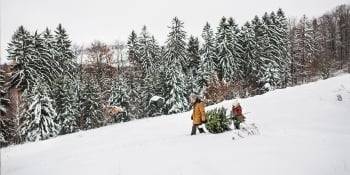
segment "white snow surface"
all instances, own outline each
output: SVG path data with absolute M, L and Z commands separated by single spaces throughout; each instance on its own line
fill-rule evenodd
M 8 147 L 2 150 L 1 158 L 2 164 L 1 170 L 3 175 L 74 175 L 78 174 L 87 175 L 116 175 L 120 174 L 133 175 L 178 175 L 182 174 L 219 175 L 235 174 L 254 175 L 262 174 L 289 175 L 350 175 L 350 75 L 346 74 L 337 77 L 308 84 L 274 91 L 262 95 L 240 100 L 244 112 L 251 112 L 246 115 L 248 123 L 254 123 L 259 127 L 260 135 L 256 135 L 237 140 L 232 140 L 233 131 L 226 132 L 221 134 L 198 134 L 194 136 L 189 136 L 191 127 L 190 112 L 166 116 L 138 120 L 87 131 L 83 131 L 49 140 Z M 206 107 L 206 110 L 222 106 L 230 109 L 233 99 L 213 106 Z M 337 95 L 342 95 L 343 101 L 337 101 Z

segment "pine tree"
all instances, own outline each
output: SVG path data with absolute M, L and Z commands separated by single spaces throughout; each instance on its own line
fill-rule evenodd
M 230 17 L 227 22 L 227 24 L 229 28 L 229 35 L 231 35 L 231 39 L 232 45 L 231 52 L 234 65 L 233 69 L 234 75 L 233 73 L 232 78 L 234 81 L 238 81 L 242 80 L 243 74 L 241 67 L 244 63 L 244 61 L 241 57 L 242 53 L 243 55 L 243 50 L 241 44 L 239 40 L 239 35 L 240 31 L 237 25 L 232 17 Z
M 43 39 L 43 46 L 44 48 L 42 54 L 41 52 L 42 57 L 45 62 L 48 69 L 49 69 L 50 77 L 51 78 L 49 83 L 52 84 L 55 79 L 59 77 L 61 72 L 63 72 L 62 68 L 60 67 L 59 63 L 55 58 L 56 53 L 57 55 L 55 48 L 55 41 L 53 36 L 48 28 L 46 28 L 42 35 Z
M 57 117 L 55 118 L 55 122 L 59 125 L 61 129 L 59 134 L 62 135 L 72 133 L 78 130 L 77 118 L 78 114 L 78 101 L 77 94 L 75 91 L 76 88 L 72 80 L 66 78 L 62 78 L 57 81 L 56 82 L 54 91 L 55 103 L 55 109 L 57 113 Z
M 242 27 L 240 36 L 241 40 L 241 44 L 243 48 L 244 52 L 242 55 L 242 59 L 244 60 L 244 63 L 241 68 L 243 72 L 244 77 L 242 78 L 246 81 L 246 86 L 252 85 L 257 87 L 256 83 L 258 80 L 258 74 L 259 64 L 263 64 L 258 62 L 257 45 L 255 38 L 255 34 L 251 24 L 248 22 Z
M 84 85 L 81 96 L 80 103 L 82 112 L 81 114 L 82 124 L 84 129 L 90 129 L 95 128 L 101 126 L 103 121 L 102 118 L 102 107 L 101 94 L 101 90 L 96 85 L 96 84 L 93 79 L 89 78 L 87 78 L 84 83 Z
M 186 93 L 185 91 L 186 89 L 184 85 L 184 75 L 181 71 L 183 70 L 177 68 L 174 64 L 173 66 L 169 67 L 167 72 L 166 75 L 166 81 L 165 85 L 167 89 L 166 88 L 166 92 L 169 92 L 165 95 L 166 103 L 165 101 L 167 114 L 182 112 L 187 110 L 189 105 L 186 97 Z
M 166 49 L 163 58 L 167 61 L 166 65 L 170 67 L 171 65 L 175 65 L 177 68 L 181 68 L 183 72 L 187 72 L 186 68 L 188 63 L 187 60 L 186 47 L 185 49 L 186 44 L 185 40 L 186 36 L 186 32 L 183 29 L 183 22 L 176 17 L 172 20 L 172 24 L 170 28 L 171 30 L 168 36 L 166 43 Z
M 35 84 L 37 76 L 39 77 L 35 67 L 33 65 L 33 48 L 32 37 L 28 31 L 21 25 L 16 31 L 12 37 L 12 39 L 7 49 L 8 53 L 8 60 L 12 61 L 14 65 L 12 68 L 12 72 L 10 78 L 10 83 L 11 87 L 16 87 L 23 91 L 24 90 L 29 87 L 31 87 Z
M 227 21 L 225 17 L 223 17 L 220 22 L 216 36 L 216 50 L 218 58 L 216 63 L 218 66 L 218 71 L 219 79 L 222 80 L 229 81 L 237 78 L 235 74 L 238 71 L 239 67 L 239 57 L 240 57 L 237 51 L 241 49 L 237 50 L 235 38 L 232 37 L 235 35 L 235 25 L 233 21 L 234 20 L 229 20 L 229 24 Z
M 296 27 L 295 35 L 296 33 L 296 38 L 294 42 L 295 48 L 295 53 L 294 57 L 296 62 L 295 63 L 294 67 L 296 68 L 296 76 L 301 79 L 302 82 L 305 82 L 307 77 L 309 73 L 308 70 L 312 61 L 312 53 L 314 52 L 315 48 L 315 47 L 312 34 L 313 34 L 313 30 L 311 22 L 310 22 L 306 16 L 307 15 L 303 15 L 303 16 L 300 20 L 298 25 Z
M 138 39 L 139 42 L 138 53 L 141 65 L 141 69 L 143 73 L 144 77 L 149 74 L 150 74 L 156 70 L 156 64 L 159 58 L 159 46 L 157 46 L 157 44 L 154 38 L 155 37 L 151 37 L 147 30 L 146 26 L 145 25 L 142 29 L 142 31 L 139 38 Z
M 10 102 L 8 98 L 7 90 L 5 88 L 5 73 L 1 68 L 0 71 L 0 148 L 2 144 L 8 144 L 10 140 L 13 136 L 14 132 L 13 131 L 14 124 L 12 120 L 5 119 L 4 115 L 5 116 L 6 115 L 8 106 Z
M 62 26 L 63 25 L 59 24 L 55 31 L 54 41 L 55 41 L 54 45 L 55 53 L 55 60 L 59 63 L 60 69 L 60 70 L 64 71 L 60 73 L 65 76 L 69 76 L 71 78 L 73 78 L 76 71 L 76 68 L 75 57 L 71 48 L 71 42 L 66 31 Z
M 128 100 L 128 104 L 129 104 L 126 110 L 127 110 L 129 116 L 127 116 L 131 119 L 140 118 L 146 117 L 143 115 L 145 115 L 143 109 L 141 108 L 142 104 L 142 98 L 140 98 L 140 94 L 142 94 L 141 89 L 143 80 L 142 80 L 140 75 L 138 73 L 132 72 L 128 72 L 126 75 L 127 96 L 129 97 Z
M 290 47 L 290 42 L 288 36 L 288 26 L 287 19 L 282 9 L 278 9 L 277 14 L 275 25 L 277 26 L 279 30 L 279 34 L 281 39 L 278 45 L 281 53 L 281 60 L 280 58 L 281 64 L 281 73 L 282 87 L 286 87 L 290 81 L 291 77 L 290 65 L 291 63 L 291 54 L 289 49 Z
M 203 29 L 202 33 L 202 37 L 204 41 L 202 48 L 200 50 L 201 60 L 198 73 L 199 71 L 198 85 L 202 88 L 206 85 L 207 85 L 211 76 L 215 73 L 216 67 L 215 61 L 217 57 L 215 50 L 215 40 L 213 31 L 209 23 L 206 23 L 206 24 Z
M 269 59 L 269 53 L 268 55 L 270 44 L 267 32 L 268 30 L 266 24 L 262 22 L 258 16 L 254 16 L 256 17 L 252 20 L 252 25 L 254 32 L 255 36 L 255 40 L 257 47 L 256 46 L 257 53 L 256 51 L 257 57 L 256 66 L 257 74 L 256 74 L 258 81 L 257 80 L 258 86 L 257 84 L 258 88 L 264 87 L 263 86 L 269 82 L 265 82 L 268 81 L 265 76 L 268 65 L 271 61 L 271 59 Z
M 279 45 L 281 41 L 279 30 L 275 24 L 273 23 L 276 19 L 276 17 L 274 13 L 268 14 L 266 12 L 262 18 L 263 20 L 263 26 L 267 26 L 263 28 L 265 31 L 267 38 L 268 47 L 262 52 L 263 57 L 265 58 L 265 62 L 264 67 L 265 73 L 261 80 L 259 81 L 263 83 L 263 84 L 268 83 L 274 87 L 281 83 L 281 79 L 280 75 L 282 66 L 280 58 L 281 58 L 281 52 L 279 48 Z
M 20 128 L 23 138 L 27 141 L 31 141 L 44 140 L 57 135 L 59 131 L 59 125 L 54 122 L 54 120 L 57 116 L 57 114 L 53 107 L 53 100 L 49 96 L 48 89 L 46 85 L 39 82 L 38 83 L 31 92 L 27 91 L 24 94 L 24 99 L 28 105 L 27 109 L 23 111 L 22 115 Z
M 5 73 L 1 68 L 0 71 L 0 116 L 2 116 L 6 114 L 7 110 L 7 108 L 10 102 L 8 98 L 8 94 L 6 89 L 5 86 Z
M 201 60 L 199 52 L 199 42 L 197 37 L 191 36 L 190 37 L 188 43 L 187 51 L 188 57 L 187 55 L 188 61 L 187 71 L 192 73 L 194 77 L 197 77 L 198 69 L 199 69 L 199 65 Z
M 128 50 L 128 59 L 131 64 L 135 67 L 139 68 L 140 64 L 140 60 L 138 52 L 139 48 L 139 44 L 137 35 L 134 30 L 133 30 L 128 38 L 127 44 Z

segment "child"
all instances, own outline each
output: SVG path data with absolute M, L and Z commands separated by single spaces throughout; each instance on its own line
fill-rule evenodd
M 239 100 L 235 100 L 233 103 L 231 114 L 231 118 L 233 121 L 235 129 L 240 129 L 240 123 L 244 122 L 245 121 L 245 117 L 242 113 L 242 107 L 241 107 L 239 102 L 237 101 Z

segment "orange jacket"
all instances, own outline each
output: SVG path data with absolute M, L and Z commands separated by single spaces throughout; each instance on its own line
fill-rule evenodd
M 204 102 L 202 101 L 198 102 L 197 102 L 194 104 L 192 116 L 193 118 L 193 124 L 200 124 L 204 121 L 206 121 L 206 118 L 204 106 Z

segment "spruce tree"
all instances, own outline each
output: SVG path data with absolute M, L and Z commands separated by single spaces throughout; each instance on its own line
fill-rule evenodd
M 294 50 L 295 54 L 294 56 L 296 61 L 294 66 L 296 69 L 297 75 L 296 73 L 297 78 L 303 82 L 305 82 L 307 77 L 309 73 L 308 71 L 312 61 L 312 54 L 315 50 L 315 45 L 313 39 L 313 30 L 312 25 L 308 18 L 304 14 L 303 17 L 300 19 L 299 23 L 296 27 L 296 38 L 294 42 L 295 47 Z
M 71 42 L 66 31 L 62 26 L 63 25 L 59 24 L 55 31 L 55 35 L 54 38 L 55 42 L 54 46 L 55 52 L 55 60 L 59 63 L 60 69 L 63 76 L 68 76 L 71 78 L 73 78 L 76 71 L 76 68 L 75 57 L 71 48 Z
M 80 101 L 81 108 L 82 112 L 81 114 L 82 124 L 84 129 L 90 129 L 94 128 L 99 127 L 102 125 L 103 121 L 102 116 L 103 118 L 102 108 L 101 91 L 92 78 L 87 78 L 84 82 L 83 88 Z
M 21 123 L 20 128 L 21 134 L 24 140 L 31 141 L 44 140 L 57 135 L 60 129 L 58 124 L 53 121 L 58 116 L 53 106 L 53 100 L 49 97 L 48 88 L 45 84 L 39 82 L 30 92 L 28 91 L 24 93 L 24 99 L 29 106 L 23 111 L 22 116 L 20 123 Z
M 141 69 L 143 73 L 144 77 L 149 74 L 153 73 L 156 69 L 156 64 L 159 58 L 159 52 L 157 44 L 154 38 L 148 32 L 146 27 L 145 25 L 142 29 L 142 31 L 139 38 L 138 39 L 139 43 L 138 52 L 139 57 L 141 66 Z
M 233 41 L 232 26 L 229 26 L 225 17 L 223 17 L 220 22 L 217 33 L 216 34 L 216 51 L 218 59 L 217 60 L 216 64 L 217 64 L 219 79 L 222 80 L 228 81 L 232 80 L 234 74 L 237 69 L 237 65 L 234 58 L 234 54 L 232 52 L 234 49 Z
M 6 114 L 8 105 L 9 105 L 10 101 L 8 97 L 8 95 L 7 91 L 5 87 L 5 73 L 1 68 L 0 71 L 0 116 L 2 116 Z
M 215 50 L 215 40 L 213 31 L 211 28 L 210 24 L 207 22 L 204 27 L 202 33 L 202 37 L 204 41 L 204 42 L 200 51 L 201 60 L 198 72 L 199 72 L 198 81 L 198 86 L 202 88 L 207 85 L 210 80 L 210 78 L 214 73 L 215 75 L 216 66 L 215 61 L 217 57 Z
M 166 75 L 166 80 L 165 84 L 166 88 L 166 92 L 169 92 L 165 95 L 166 103 L 165 101 L 167 114 L 170 114 L 182 112 L 187 110 L 189 105 L 186 96 L 186 88 L 184 84 L 184 79 L 185 81 L 184 74 L 181 72 L 182 70 L 178 68 L 174 65 L 172 65 L 172 66 L 168 68 Z
M 34 54 L 33 48 L 32 37 L 28 31 L 21 25 L 16 31 L 12 37 L 12 39 L 8 46 L 8 60 L 11 60 L 14 65 L 11 72 L 10 81 L 10 86 L 18 88 L 22 91 L 29 87 L 32 87 L 35 83 L 37 77 L 39 77 L 37 72 L 35 68 L 32 64 L 33 62 L 33 52 Z
M 175 65 L 175 67 L 180 68 L 181 68 L 183 73 L 187 71 L 187 67 L 188 61 L 187 63 L 186 44 L 185 40 L 186 38 L 186 33 L 183 28 L 183 22 L 176 17 L 172 20 L 172 24 L 170 27 L 171 30 L 166 41 L 166 49 L 163 58 L 167 61 L 166 65 L 170 67 L 172 66 L 170 65 Z
M 244 60 L 244 63 L 241 68 L 243 72 L 244 77 L 243 78 L 246 83 L 245 86 L 254 85 L 252 86 L 257 86 L 256 83 L 258 80 L 258 74 L 259 64 L 263 64 L 258 62 L 259 60 L 257 52 L 257 44 L 255 38 L 255 34 L 251 24 L 249 22 L 245 23 L 241 30 L 241 34 L 240 36 L 241 40 L 241 44 L 243 48 L 244 51 L 242 55 L 242 59 Z
M 281 53 L 281 60 L 280 58 L 281 64 L 281 71 L 282 87 L 286 87 L 290 81 L 291 77 L 290 64 L 291 66 L 291 54 L 289 48 L 290 50 L 290 42 L 288 36 L 288 24 L 287 19 L 282 9 L 280 9 L 282 8 L 278 9 L 277 14 L 275 25 L 278 27 L 281 40 L 279 42 L 278 46 Z
M 192 73 L 194 77 L 197 77 L 199 66 L 201 60 L 199 52 L 199 42 L 197 37 L 191 36 L 190 37 L 188 43 L 187 51 L 188 57 L 187 55 L 188 61 L 187 72 L 191 72 L 191 75 Z
M 140 64 L 140 60 L 138 50 L 139 52 L 139 44 L 137 35 L 134 30 L 133 30 L 128 38 L 127 44 L 128 50 L 128 59 L 131 64 L 135 67 L 139 68 Z
M 62 135 L 72 133 L 78 130 L 77 118 L 78 114 L 78 100 L 76 90 L 75 92 L 76 87 L 74 83 L 70 79 L 66 78 L 62 78 L 57 81 L 56 82 L 54 91 L 55 103 L 55 109 L 57 113 L 57 117 L 55 118 L 55 122 L 60 125 L 61 130 L 59 134 Z

